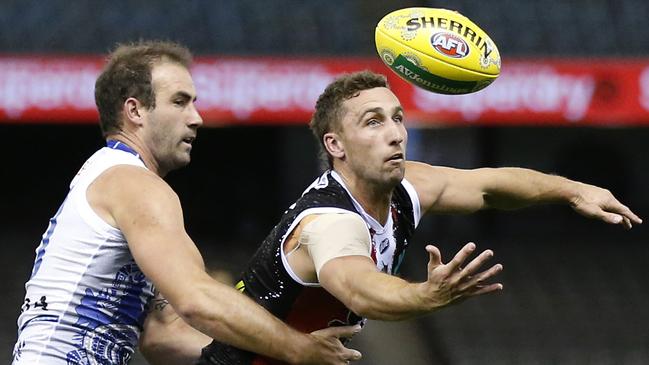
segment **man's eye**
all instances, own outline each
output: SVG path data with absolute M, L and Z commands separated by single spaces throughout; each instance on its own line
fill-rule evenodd
M 380 124 L 380 121 L 377 119 L 371 119 L 367 121 L 367 125 L 372 126 Z

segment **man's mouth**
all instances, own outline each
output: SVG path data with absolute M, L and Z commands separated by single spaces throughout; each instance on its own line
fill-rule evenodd
M 395 153 L 386 160 L 389 161 L 397 161 L 405 159 L 403 153 Z
M 195 137 L 186 137 L 188 138 L 184 138 L 182 141 L 186 143 L 191 145 L 195 139 Z

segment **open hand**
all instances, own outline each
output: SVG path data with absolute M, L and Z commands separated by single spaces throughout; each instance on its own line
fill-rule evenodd
M 468 243 L 460 250 L 448 264 L 442 264 L 440 250 L 430 244 L 425 248 L 429 252 L 428 279 L 424 284 L 425 290 L 429 291 L 428 297 L 432 302 L 433 307 L 439 308 L 468 298 L 501 290 L 504 286 L 500 283 L 488 284 L 484 283 L 503 270 L 502 264 L 497 264 L 486 270 L 479 272 L 481 266 L 494 255 L 492 250 L 486 250 L 462 267 L 465 262 L 474 251 L 477 246 L 473 243 Z

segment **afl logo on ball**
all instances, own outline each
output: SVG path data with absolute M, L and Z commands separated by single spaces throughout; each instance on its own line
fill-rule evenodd
M 431 40 L 431 44 L 434 49 L 444 55 L 453 58 L 464 58 L 469 54 L 470 48 L 464 39 L 457 35 L 446 32 L 439 32 L 432 35 Z

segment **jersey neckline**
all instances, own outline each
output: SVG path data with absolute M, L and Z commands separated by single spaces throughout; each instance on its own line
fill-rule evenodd
M 370 225 L 373 230 L 378 234 L 384 233 L 387 228 L 392 226 L 392 217 L 390 213 L 390 207 L 386 208 L 388 209 L 387 219 L 385 225 L 380 224 L 377 220 L 368 213 L 365 210 L 359 202 L 355 198 L 351 193 L 340 175 L 335 171 L 331 169 L 331 174 L 334 179 L 342 186 L 350 197 L 355 208 L 365 219 Z

